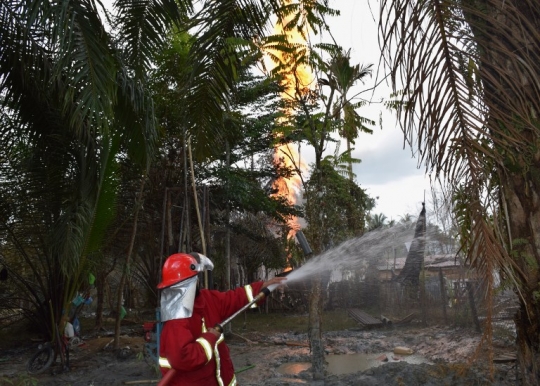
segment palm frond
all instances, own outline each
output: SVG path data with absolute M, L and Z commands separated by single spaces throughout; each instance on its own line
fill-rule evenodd
M 140 82 L 129 76 L 129 69 L 122 67 L 117 74 L 117 103 L 114 105 L 115 129 L 122 133 L 122 145 L 128 156 L 132 161 L 144 170 L 148 167 L 155 150 L 156 143 L 158 135 L 154 114 L 154 105 L 148 89 Z
M 117 13 L 118 25 L 115 26 L 121 46 L 127 50 L 127 62 L 130 68 L 134 69 L 135 79 L 144 79 L 152 68 L 154 55 L 161 51 L 165 45 L 168 33 L 174 26 L 180 29 L 187 28 L 187 15 L 192 12 L 192 1 L 162 0 L 158 1 L 152 0 L 116 0 L 113 6 Z
M 398 2 L 384 1 L 380 8 L 386 11 L 385 18 L 381 20 L 380 31 L 386 38 L 383 42 L 383 48 L 388 54 L 392 80 L 404 90 L 410 90 L 409 94 L 402 96 L 408 101 L 410 109 L 404 110 L 402 116 L 405 135 L 409 137 L 409 142 L 417 145 L 419 153 L 430 169 L 434 169 L 436 173 L 444 169 L 447 173 L 459 171 L 462 164 L 467 159 L 462 146 L 453 146 L 453 139 L 457 137 L 462 141 L 472 142 L 483 133 L 483 124 L 486 118 L 484 105 L 477 95 L 473 100 L 465 98 L 468 92 L 467 82 L 460 70 L 460 65 L 463 55 L 473 54 L 472 48 L 466 51 L 458 46 L 461 36 L 447 27 L 441 15 L 447 11 L 446 5 L 428 3 L 418 3 L 414 1 Z M 416 141 L 413 141 L 413 127 L 417 130 Z M 455 178 L 456 174 L 449 177 Z
M 120 138 L 116 136 L 112 138 L 105 137 L 103 140 L 103 148 L 100 154 L 100 158 L 99 163 L 100 167 L 99 174 L 99 180 L 95 185 L 100 187 L 98 192 L 86 198 L 87 201 L 95 204 L 90 208 L 93 213 L 89 216 L 92 220 L 90 228 L 85 233 L 85 241 L 84 250 L 81 256 L 85 257 L 97 252 L 100 250 L 106 237 L 107 232 L 116 215 L 117 192 L 119 183 L 117 155 L 118 154 Z
M 496 12 L 486 11 L 497 9 L 500 5 L 499 1 L 488 0 L 469 4 L 459 1 L 423 2 L 409 1 L 401 2 L 385 1 L 380 8 L 386 13 L 380 24 L 381 33 L 384 37 L 383 46 L 387 54 L 394 84 L 409 92 L 403 95 L 403 101 L 407 101 L 408 107 L 402 114 L 405 132 L 412 140 L 412 128 L 416 128 L 418 132 L 416 144 L 429 168 L 436 172 L 443 171 L 452 179 L 459 180 L 464 169 L 472 166 L 466 161 L 471 155 L 466 149 L 474 149 L 489 157 L 494 157 L 493 149 L 481 140 L 488 136 L 501 152 L 525 149 L 527 141 L 523 131 L 516 128 L 525 125 L 535 126 L 535 111 L 540 111 L 540 85 L 538 81 L 539 53 L 534 50 L 527 50 L 523 45 L 524 40 L 533 46 L 540 44 L 540 34 L 535 26 L 528 23 L 529 17 L 522 17 L 527 8 L 539 10 L 528 1 L 522 6 L 507 4 L 504 11 L 505 18 L 498 17 Z M 493 100 L 487 107 L 484 98 L 488 93 Z M 483 55 L 495 56 L 498 60 L 484 60 Z M 519 32 L 511 27 L 512 23 L 523 27 Z M 503 39 L 482 38 L 498 35 Z
M 77 2 L 64 2 L 52 7 L 50 17 L 54 33 L 52 37 L 54 50 L 59 54 L 55 59 L 55 66 L 51 84 L 57 84 L 58 80 L 69 85 L 62 90 L 63 104 L 64 111 L 70 111 L 71 126 L 81 134 L 84 123 L 90 121 L 99 127 L 107 128 L 112 111 L 112 105 L 115 100 L 115 79 L 116 65 L 111 54 L 111 44 L 110 37 L 106 32 L 93 1 L 81 1 Z
M 2 20 L 12 17 L 9 23 L 3 24 L 0 33 L 3 44 L 0 50 L 0 76 L 2 88 L 5 93 L 4 105 L 10 106 L 23 124 L 47 118 L 47 114 L 61 116 L 58 125 L 72 131 L 83 141 L 87 141 L 88 122 L 92 122 L 93 127 L 104 129 L 108 128 L 111 107 L 115 99 L 115 78 L 116 66 L 111 56 L 111 46 L 92 2 L 63 2 L 38 11 L 32 8 L 22 7 L 18 10 L 5 5 L 0 9 Z M 44 111 L 35 111 L 35 106 L 39 104 L 41 99 L 48 108 Z M 33 130 L 40 131 L 40 125 L 33 125 Z
M 535 194 L 540 185 L 537 177 L 539 170 L 540 53 L 540 2 L 531 0 L 423 1 L 398 1 L 384 0 L 381 5 L 382 15 L 380 25 L 382 43 L 394 88 L 408 91 L 402 95 L 398 111 L 405 135 L 417 148 L 429 172 L 448 181 L 449 187 L 457 203 L 457 214 L 460 221 L 462 242 L 469 260 L 484 279 L 488 291 L 486 298 L 489 307 L 496 284 L 495 271 L 519 294 L 520 309 L 516 317 L 519 362 L 523 379 L 534 384 L 538 378 L 538 368 L 533 365 L 538 352 L 537 345 L 529 339 L 530 331 L 538 331 L 537 303 L 540 251 L 538 240 L 538 212 Z M 487 323 L 486 336 L 491 339 L 491 323 Z M 488 322 L 493 311 L 488 307 Z
M 231 104 L 231 92 L 239 78 L 239 71 L 244 71 L 242 63 L 246 56 L 251 56 L 255 46 L 251 41 L 255 36 L 264 34 L 264 30 L 268 25 L 268 6 L 259 5 L 253 1 L 243 1 L 240 8 L 236 1 L 209 1 L 198 17 L 199 22 L 199 31 L 196 36 L 190 53 L 193 71 L 188 82 L 186 105 L 186 116 L 190 120 L 185 122 L 194 137 L 195 148 L 199 157 L 203 154 L 211 154 L 213 150 L 220 141 L 225 112 L 229 111 Z

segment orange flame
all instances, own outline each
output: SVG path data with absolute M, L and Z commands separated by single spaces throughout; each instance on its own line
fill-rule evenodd
M 302 191 L 302 183 L 300 174 L 307 171 L 307 166 L 296 149 L 288 144 L 276 146 L 274 153 L 274 158 L 275 162 L 283 163 L 287 167 L 292 168 L 295 172 L 288 178 L 281 177 L 276 180 L 273 187 L 277 190 L 276 195 L 287 198 L 289 203 L 293 205 L 297 203 Z M 314 80 L 313 72 L 309 66 L 301 64 L 295 65 L 282 72 L 284 91 L 282 94 L 283 99 L 292 101 L 308 92 Z M 300 46 L 305 46 L 306 42 L 301 33 L 295 29 L 285 32 L 282 24 L 278 22 L 275 27 L 275 32 L 279 34 L 285 34 L 287 41 L 291 44 L 296 44 Z M 290 230 L 287 238 L 292 238 L 301 227 L 298 217 L 292 216 L 288 222 Z M 287 63 L 287 58 L 280 52 L 275 53 L 283 63 Z

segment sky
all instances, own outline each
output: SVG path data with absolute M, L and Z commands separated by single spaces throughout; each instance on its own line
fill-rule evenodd
M 372 197 L 378 197 L 376 206 L 371 213 L 383 213 L 386 217 L 397 221 L 406 214 L 417 216 L 420 212 L 424 198 L 429 202 L 430 192 L 429 178 L 425 174 L 425 166 L 418 166 L 418 158 L 414 158 L 408 145 L 404 146 L 404 136 L 393 114 L 385 110 L 381 103 L 374 103 L 359 110 L 359 114 L 377 122 L 372 135 L 361 133 L 354 146 L 353 157 L 361 159 L 361 163 L 353 166 L 353 171 L 356 175 L 356 182 Z M 346 50 L 351 49 L 351 64 L 374 64 L 374 75 L 379 64 L 380 53 L 377 27 L 378 9 L 379 3 L 371 0 L 372 10 L 369 6 L 370 0 L 330 0 L 330 7 L 340 10 L 341 14 L 328 20 L 332 34 L 338 43 Z M 380 102 L 381 98 L 388 98 L 392 89 L 383 82 L 377 89 L 376 94 L 362 93 L 360 97 L 370 99 L 374 102 Z M 375 75 L 363 85 L 359 84 L 359 90 L 368 89 L 375 83 Z M 382 130 L 379 120 L 382 112 Z M 341 151 L 347 148 L 343 145 Z

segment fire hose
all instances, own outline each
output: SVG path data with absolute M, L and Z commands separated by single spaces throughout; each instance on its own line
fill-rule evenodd
M 214 326 L 214 329 L 221 333 L 224 331 L 224 326 L 233 320 L 237 316 L 251 306 L 256 303 L 260 301 L 270 294 L 271 292 L 278 285 L 271 285 L 271 286 L 264 288 L 252 300 L 226 319 L 219 323 Z M 169 383 L 176 373 L 175 369 L 171 368 L 161 379 L 156 386 L 165 386 Z

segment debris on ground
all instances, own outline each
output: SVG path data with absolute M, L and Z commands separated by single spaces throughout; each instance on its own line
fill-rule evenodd
M 363 353 L 372 354 L 378 365 L 364 371 L 337 375 L 328 373 L 323 381 L 313 381 L 309 371 L 310 353 L 307 334 L 290 333 L 268 334 L 257 332 L 230 335 L 226 337 L 237 372 L 238 383 L 243 386 L 279 386 L 300 384 L 334 386 L 357 385 L 399 385 L 404 384 L 443 385 L 462 385 L 467 384 L 505 386 L 516 384 L 515 351 L 510 340 L 497 342 L 495 357 L 506 359 L 491 364 L 494 371 L 492 381 L 488 365 L 481 358 L 468 365 L 481 340 L 481 336 L 473 330 L 444 327 L 423 327 L 409 324 L 398 328 L 370 330 L 350 330 L 327 332 L 323 336 L 327 355 L 337 356 Z M 4 379 L 16 385 L 18 380 L 37 380 L 40 386 L 50 386 L 64 384 L 74 386 L 139 384 L 143 381 L 156 383 L 159 378 L 156 367 L 146 362 L 143 352 L 145 342 L 142 330 L 133 330 L 122 333 L 119 350 L 112 350 L 111 335 L 106 334 L 83 338 L 84 344 L 75 347 L 70 355 L 71 371 L 55 375 L 48 373 L 32 376 L 26 374 L 26 362 L 36 348 L 35 343 L 23 348 L 0 351 L 0 385 Z M 307 364 L 304 370 L 292 375 L 279 373 L 278 369 L 284 364 Z M 427 363 L 415 364 L 407 363 L 406 358 L 409 352 L 425 358 Z

